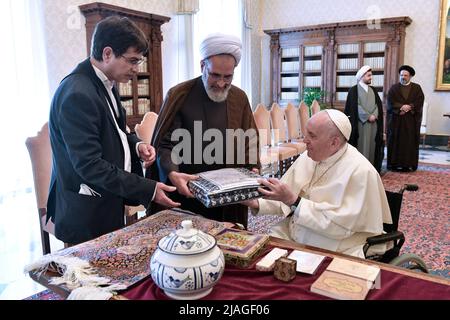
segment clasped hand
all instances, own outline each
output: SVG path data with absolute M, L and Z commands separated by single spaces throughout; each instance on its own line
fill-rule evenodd
M 403 115 L 410 111 L 411 111 L 412 107 L 409 105 L 405 105 L 407 104 L 403 105 L 400 109 L 400 115 Z
M 156 158 L 156 153 L 155 148 L 148 143 L 141 143 L 138 145 L 139 157 L 143 162 L 143 164 L 144 168 L 148 168 L 149 166 L 153 164 Z

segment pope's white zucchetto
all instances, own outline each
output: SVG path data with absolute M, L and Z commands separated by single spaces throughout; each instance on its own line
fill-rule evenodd
M 325 109 L 325 110 L 328 114 L 330 118 L 339 130 L 343 135 L 347 141 L 349 140 L 351 132 L 352 129 L 351 124 L 347 116 L 342 112 L 338 110 L 334 109 Z
M 218 33 L 213 34 L 209 35 L 204 39 L 200 45 L 200 55 L 201 61 L 212 56 L 223 54 L 227 54 L 231 55 L 235 58 L 237 67 L 241 59 L 241 55 L 242 43 L 240 39 L 236 36 Z
M 357 81 L 359 82 L 364 75 L 370 70 L 371 70 L 371 67 L 367 65 L 364 65 L 364 66 L 360 68 L 355 77 L 356 77 Z

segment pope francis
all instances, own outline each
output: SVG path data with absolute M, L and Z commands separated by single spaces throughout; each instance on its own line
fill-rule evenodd
M 272 178 L 259 181 L 270 190 L 260 188 L 260 192 L 264 194 L 264 199 L 254 200 L 246 202 L 254 214 L 275 214 L 282 215 L 287 218 L 271 228 L 272 235 L 305 244 L 364 258 L 363 249 L 367 237 L 383 234 L 383 223 L 392 223 L 390 211 L 381 178 L 369 161 L 352 146 L 347 143 L 351 132 L 351 125 L 346 115 L 338 110 L 326 109 L 314 115 L 307 124 L 307 133 L 304 140 L 307 146 L 307 153 L 302 154 L 280 180 Z M 387 249 L 385 245 L 379 245 L 373 253 L 382 253 Z

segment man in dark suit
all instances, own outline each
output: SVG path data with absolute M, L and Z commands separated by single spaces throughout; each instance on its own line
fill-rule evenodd
M 143 60 L 143 55 L 147 52 L 148 44 L 144 34 L 133 22 L 126 18 L 110 17 L 100 22 L 96 27 L 93 37 L 91 57 L 79 64 L 73 72 L 63 79 L 53 98 L 49 121 L 49 131 L 53 157 L 52 173 L 47 208 L 49 216 L 54 220 L 56 238 L 70 244 L 75 244 L 95 238 L 124 226 L 124 206 L 141 204 L 148 207 L 152 201 L 168 207 L 174 207 L 179 205 L 168 198 L 164 191 L 173 192 L 176 188 L 142 177 L 141 160 L 146 168 L 155 161 L 155 149 L 149 144 L 143 143 L 134 135 L 126 134 L 126 115 L 114 85 L 118 82 L 127 83 L 138 70 L 138 66 Z

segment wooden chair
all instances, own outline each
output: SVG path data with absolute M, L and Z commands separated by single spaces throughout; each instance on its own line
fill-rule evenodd
M 152 138 L 154 129 L 159 115 L 154 112 L 147 112 L 144 116 L 141 122 L 135 125 L 135 131 L 138 138 L 145 142 L 150 143 Z
M 270 113 L 272 123 L 272 127 L 274 139 L 274 146 L 287 147 L 296 149 L 297 153 L 293 158 L 292 162 L 303 152 L 306 150 L 306 145 L 302 142 L 297 142 L 293 141 L 289 142 L 286 134 L 287 128 L 285 120 L 285 113 L 280 107 L 277 103 L 273 103 Z
M 49 254 L 51 251 L 49 234 L 54 234 L 54 225 L 52 221 L 46 222 L 47 218 L 47 201 L 49 190 L 52 161 L 52 154 L 49 137 L 48 128 L 48 123 L 45 124 L 35 137 L 30 137 L 26 139 L 25 144 L 29 153 L 32 166 L 32 169 L 37 206 L 39 218 L 41 239 L 43 254 Z
M 311 105 L 312 115 L 314 115 L 320 111 L 321 110 L 320 105 L 317 100 L 314 99 Z
M 300 124 L 299 113 L 296 107 L 295 107 L 290 103 L 289 103 L 284 111 L 286 120 L 287 128 L 287 133 L 288 141 L 291 142 L 303 142 L 302 135 L 300 129 Z
M 300 129 L 302 134 L 302 138 L 304 138 L 306 135 L 306 126 L 308 121 L 310 117 L 309 112 L 309 108 L 304 101 L 301 101 L 299 108 L 300 125 Z
M 262 173 L 264 173 L 264 167 L 265 165 L 272 169 L 271 174 L 279 177 L 289 164 L 289 159 L 293 157 L 297 154 L 297 149 L 278 146 L 272 146 L 272 137 L 270 125 L 270 113 L 263 104 L 258 104 L 258 105 L 253 114 L 256 125 L 258 129 L 261 144 L 260 161 L 263 168 Z
M 152 138 L 155 126 L 158 118 L 158 114 L 151 112 L 147 112 L 144 116 L 141 122 L 135 125 L 135 132 L 138 138 L 144 142 L 150 143 Z M 142 205 L 138 206 L 128 206 L 125 208 L 126 216 L 126 224 L 128 225 L 133 223 L 137 221 L 139 212 L 145 211 L 147 209 Z

